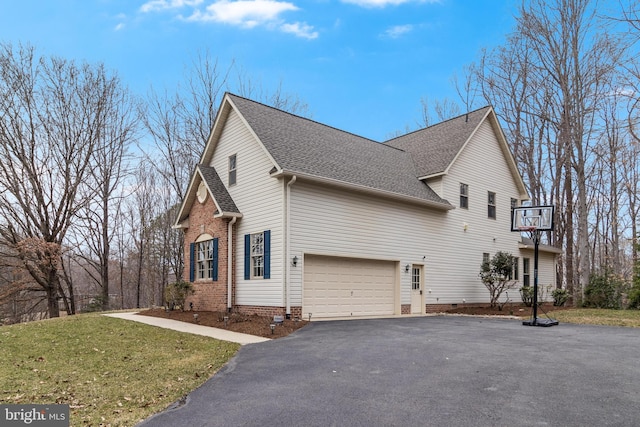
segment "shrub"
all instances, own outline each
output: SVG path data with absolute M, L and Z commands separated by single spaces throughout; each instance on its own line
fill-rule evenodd
M 171 311 L 179 307 L 184 311 L 184 306 L 186 298 L 190 295 L 194 293 L 193 285 L 190 282 L 181 281 L 170 284 L 166 286 L 164 293 L 164 297 L 166 305 Z
M 630 309 L 640 309 L 640 287 L 636 286 L 634 286 L 630 291 L 628 295 L 628 306 L 626 306 Z
M 552 291 L 553 303 L 554 306 L 564 306 L 568 300 L 569 296 L 568 290 L 560 288 L 557 288 Z
M 103 305 L 104 299 L 103 295 L 98 295 L 90 299 L 89 303 L 86 307 L 85 306 L 83 311 L 86 312 L 99 312 L 103 310 Z
M 521 300 L 526 307 L 532 307 L 533 303 L 533 287 L 531 286 L 524 286 L 520 288 L 520 290 Z
M 607 271 L 603 273 L 592 275 L 588 284 L 584 291 L 584 299 L 582 305 L 585 307 L 611 309 L 620 309 L 622 304 L 622 293 L 625 287 L 624 282 Z
M 514 261 L 514 257 L 509 253 L 500 251 L 496 253 L 490 261 L 482 263 L 479 275 L 483 283 L 490 292 L 490 303 L 491 307 L 496 307 L 500 310 L 507 301 L 499 304 L 499 299 L 502 293 L 517 286 L 517 281 L 510 280 L 509 277 L 512 271 Z

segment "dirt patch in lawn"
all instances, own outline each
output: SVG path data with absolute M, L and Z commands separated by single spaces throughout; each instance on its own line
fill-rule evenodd
M 459 307 L 446 310 L 445 313 L 455 314 L 478 315 L 508 316 L 527 317 L 531 317 L 532 307 L 527 307 L 522 304 L 507 304 L 500 310 L 496 307 L 493 308 L 488 305 L 477 307 Z M 558 307 L 554 306 L 550 303 L 544 303 L 538 309 L 538 317 L 544 317 L 545 312 L 549 314 L 556 311 L 569 309 L 571 307 Z
M 276 325 L 272 333 L 270 325 L 273 323 L 273 317 L 235 313 L 214 312 L 206 311 L 185 311 L 177 310 L 167 311 L 163 308 L 155 308 L 142 311 L 137 314 L 142 315 L 164 318 L 213 327 L 230 331 L 265 337 L 274 339 L 286 336 L 306 325 L 308 321 L 300 320 L 286 319 L 281 323 Z M 225 317 L 228 318 L 225 323 Z

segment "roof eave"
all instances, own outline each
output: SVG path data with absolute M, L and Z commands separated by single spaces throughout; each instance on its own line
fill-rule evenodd
M 557 254 L 561 254 L 563 253 L 562 249 L 556 248 L 552 246 L 548 245 L 539 245 L 538 250 L 544 252 Z M 531 244 L 527 244 L 521 241 L 519 242 L 518 243 L 519 249 L 534 250 L 535 250 L 535 245 Z
M 353 190 L 369 194 L 373 194 L 409 203 L 416 204 L 444 211 L 455 209 L 453 205 L 446 203 L 437 202 L 416 197 L 401 194 L 389 191 L 377 189 L 361 185 L 355 184 L 333 179 L 300 172 L 282 170 L 278 170 L 270 175 L 275 178 L 284 177 L 296 176 L 297 178 L 341 188 Z
M 214 214 L 214 218 L 242 218 L 243 214 L 239 212 L 222 212 L 218 211 L 218 213 Z

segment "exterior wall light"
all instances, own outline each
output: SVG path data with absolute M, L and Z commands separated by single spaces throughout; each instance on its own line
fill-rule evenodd
M 296 256 L 294 256 L 292 260 L 292 264 L 295 268 L 297 265 L 298 261 L 298 257 Z
M 408 273 L 410 269 L 410 265 L 408 263 L 405 267 L 405 272 Z

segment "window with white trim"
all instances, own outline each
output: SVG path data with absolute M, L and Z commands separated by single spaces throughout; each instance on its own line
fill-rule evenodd
M 530 258 L 523 258 L 523 286 L 527 287 L 530 286 Z
M 488 192 L 488 218 L 495 219 L 496 219 L 496 193 L 492 192 Z
M 251 278 L 262 278 L 264 275 L 264 233 L 257 233 L 255 234 L 251 234 L 251 247 L 250 251 L 251 255 L 250 257 L 251 263 Z
M 213 240 L 207 240 L 205 241 L 197 242 L 195 252 L 196 250 L 196 279 L 211 279 L 212 277 L 214 255 L 213 244 Z
M 519 258 L 517 257 L 513 257 L 513 260 L 512 269 L 509 275 L 509 280 L 519 280 Z
M 230 156 L 229 155 L 228 173 L 228 185 L 231 186 L 236 184 L 237 162 L 237 154 L 234 154 Z
M 468 184 L 460 183 L 460 207 L 466 209 L 468 209 Z

